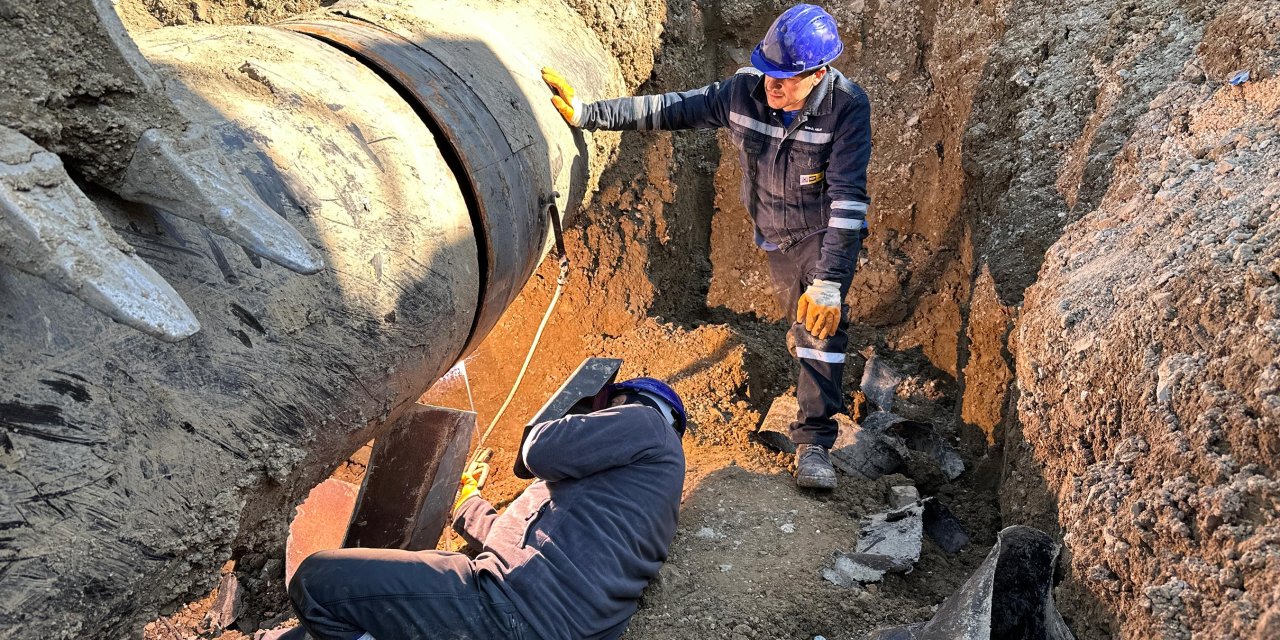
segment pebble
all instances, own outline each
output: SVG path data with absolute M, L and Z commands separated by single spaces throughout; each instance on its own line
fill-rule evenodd
M 784 523 L 779 528 L 782 532 L 787 534 L 791 534 L 795 532 L 795 525 L 792 523 Z
M 695 533 L 695 536 L 701 539 L 710 540 L 718 539 L 723 537 L 723 534 L 721 534 L 710 527 L 706 527 L 704 526 Z

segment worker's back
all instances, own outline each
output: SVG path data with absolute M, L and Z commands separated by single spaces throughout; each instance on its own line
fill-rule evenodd
M 636 403 L 582 415 L 573 415 L 534 427 L 521 453 L 528 468 L 539 478 L 501 515 L 489 522 L 493 509 L 480 499 L 464 503 L 455 516 L 457 529 L 471 528 L 475 539 L 483 540 L 483 552 L 475 560 L 476 569 L 494 576 L 525 619 L 544 640 L 619 637 L 638 605 L 638 598 L 661 567 L 675 533 L 684 473 L 684 461 L 679 435 L 656 410 Z

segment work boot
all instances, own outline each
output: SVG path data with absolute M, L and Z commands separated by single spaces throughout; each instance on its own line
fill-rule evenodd
M 836 472 L 830 461 L 827 448 L 814 444 L 800 444 L 797 448 L 796 456 L 797 466 L 796 475 L 797 487 L 830 490 L 835 488 L 837 484 Z

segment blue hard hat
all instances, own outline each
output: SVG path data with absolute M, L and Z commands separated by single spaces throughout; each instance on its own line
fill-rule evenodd
M 823 9 L 814 5 L 800 4 L 780 14 L 751 55 L 752 65 L 770 77 L 785 78 L 829 64 L 843 52 L 843 44 L 839 37 L 835 20 Z
M 674 412 L 675 424 L 673 425 L 679 435 L 683 436 L 686 427 L 687 417 L 684 406 L 678 394 L 668 385 L 657 379 L 649 377 L 640 377 L 612 384 L 613 391 L 628 390 L 648 394 L 655 396 L 671 407 Z

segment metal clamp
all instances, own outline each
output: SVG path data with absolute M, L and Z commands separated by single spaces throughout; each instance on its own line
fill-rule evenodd
M 558 191 L 552 191 L 549 196 L 544 196 L 540 199 L 543 207 L 548 213 L 555 242 L 556 250 L 559 256 L 559 262 L 560 270 L 557 283 L 560 287 L 566 284 L 569 276 L 569 264 L 559 210 L 556 201 L 560 195 Z

